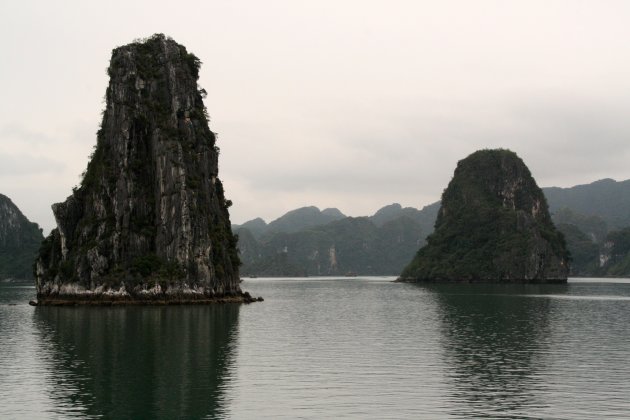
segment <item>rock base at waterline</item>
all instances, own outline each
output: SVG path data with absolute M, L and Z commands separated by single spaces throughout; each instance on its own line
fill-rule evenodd
M 30 306 L 114 306 L 131 305 L 129 306 L 148 305 L 162 306 L 171 305 L 199 305 L 233 303 L 242 303 L 246 304 L 265 301 L 262 297 L 253 297 L 247 292 L 230 294 L 220 295 L 182 295 L 176 296 L 168 295 L 136 296 L 128 295 L 124 296 L 114 295 L 78 295 L 38 296 L 36 301 L 29 301 Z
M 253 297 L 248 293 L 240 290 L 216 291 L 201 287 L 195 287 L 161 286 L 157 284 L 152 287 L 138 286 L 127 289 L 124 284 L 119 287 L 98 287 L 93 290 L 84 288 L 72 283 L 58 287 L 54 286 L 45 288 L 46 292 L 37 294 L 37 301 L 28 302 L 34 306 L 45 306 L 104 305 L 108 306 L 115 305 L 173 305 L 196 304 L 231 303 L 248 303 L 263 301 L 263 297 Z

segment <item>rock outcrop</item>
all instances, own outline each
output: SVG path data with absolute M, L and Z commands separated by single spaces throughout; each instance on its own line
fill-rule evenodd
M 7 197 L 0 193 L 0 280 L 32 280 L 33 276 L 33 262 L 43 238 L 43 235 L 38 225 L 29 221 L 12 201 Z
M 454 176 L 444 193 L 434 232 L 400 276 L 399 281 L 464 282 L 566 282 L 568 270 L 568 254 L 563 236 L 552 224 L 545 197 L 521 159 L 513 152 L 506 150 L 483 150 L 474 153 L 458 163 Z
M 43 243 L 36 264 L 36 284 L 39 304 L 80 303 L 177 303 L 223 301 L 247 301 L 252 299 L 240 289 L 236 239 L 231 230 L 228 211 L 231 202 L 225 199 L 223 187 L 218 177 L 218 150 L 214 133 L 209 129 L 202 97 L 206 92 L 197 85 L 200 61 L 184 47 L 163 35 L 155 35 L 150 38 L 114 49 L 108 71 L 110 81 L 106 93 L 106 105 L 95 148 L 80 185 L 66 201 L 52 206 L 58 226 Z

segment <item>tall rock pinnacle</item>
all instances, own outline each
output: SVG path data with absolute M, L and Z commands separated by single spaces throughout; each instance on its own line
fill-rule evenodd
M 419 250 L 416 256 L 401 274 L 400 281 L 501 282 L 566 282 L 568 270 L 568 256 L 564 239 L 552 223 L 545 197 L 521 159 L 510 150 L 480 150 L 459 162 L 452 179 L 444 193 L 434 232 L 427 239 L 427 245 Z
M 106 93 L 106 105 L 95 148 L 80 185 L 65 202 L 53 205 L 57 226 L 43 244 L 36 263 L 36 282 L 39 304 L 90 301 L 177 302 L 223 300 L 247 300 L 250 296 L 240 291 L 236 239 L 231 230 L 228 211 L 230 201 L 225 199 L 223 188 L 218 176 L 218 150 L 214 133 L 208 128 L 207 115 L 197 83 L 200 61 L 183 46 L 159 33 L 147 39 L 114 49 L 108 71 L 110 81 Z

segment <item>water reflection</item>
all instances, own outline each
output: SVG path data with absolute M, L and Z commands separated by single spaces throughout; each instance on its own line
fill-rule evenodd
M 561 293 L 566 286 L 514 285 L 430 285 L 425 287 L 433 293 L 438 304 L 441 321 L 443 356 L 448 370 L 446 374 L 452 383 L 451 399 L 454 404 L 454 414 L 466 417 L 523 418 L 535 408 L 541 408 L 536 396 L 540 386 L 539 374 L 545 370 L 545 354 L 550 344 L 550 301 L 546 299 L 533 299 L 526 296 L 533 294 Z
M 55 400 L 58 414 L 65 416 L 124 418 L 213 418 L 222 415 L 226 403 L 224 392 L 237 341 L 238 305 L 215 305 L 210 306 L 154 307 L 100 308 L 66 308 L 38 307 L 34 314 L 35 322 L 44 342 L 50 347 L 45 357 L 50 357 L 47 388 L 51 399 Z

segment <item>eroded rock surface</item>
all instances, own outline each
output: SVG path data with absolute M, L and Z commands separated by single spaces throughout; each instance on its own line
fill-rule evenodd
M 546 199 L 523 161 L 513 152 L 500 149 L 478 151 L 458 163 L 454 176 L 443 195 L 434 233 L 427 238 L 427 245 L 420 249 L 415 257 L 400 276 L 400 281 L 502 282 L 566 282 L 568 270 L 568 254 L 563 236 L 556 229 L 551 220 Z
M 9 197 L 0 193 L 0 281 L 5 280 L 28 280 L 33 281 L 32 272 L 33 260 L 43 238 L 41 230 L 37 224 L 29 221 Z
M 223 188 L 218 176 L 218 149 L 214 132 L 209 129 L 202 97 L 206 92 L 197 85 L 200 60 L 182 46 L 161 34 L 114 49 L 108 71 L 110 82 L 106 92 L 106 106 L 94 151 L 80 185 L 65 202 L 52 205 L 58 226 L 45 241 L 36 264 L 36 283 L 39 303 L 99 301 L 207 301 L 215 299 L 248 300 L 240 288 L 236 239 L 231 231 L 228 208 L 231 203 L 225 199 Z

